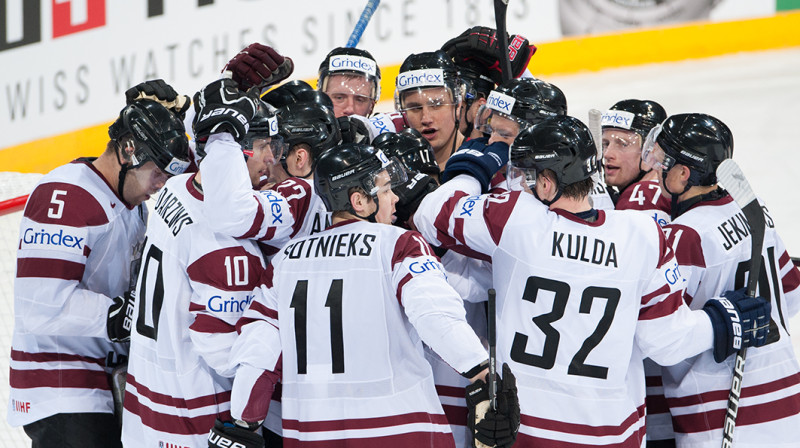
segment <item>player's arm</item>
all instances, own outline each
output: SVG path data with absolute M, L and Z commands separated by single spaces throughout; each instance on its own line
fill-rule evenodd
M 87 289 L 81 282 L 86 273 L 88 257 L 96 242 L 105 237 L 105 230 L 109 224 L 108 217 L 98 202 L 89 192 L 75 185 L 64 183 L 47 183 L 39 186 L 32 192 L 25 209 L 21 227 L 15 284 L 15 311 L 21 333 L 61 336 L 83 336 L 109 338 L 107 320 L 113 298 Z M 127 275 L 122 272 L 111 275 Z
M 236 324 L 253 298 L 253 291 L 257 285 L 264 268 L 260 257 L 249 252 L 242 246 L 230 246 L 208 252 L 187 266 L 187 273 L 192 293 L 189 310 L 193 319 L 189 327 L 189 334 L 192 344 L 192 350 L 200 354 L 207 364 L 222 376 L 233 376 L 228 361 L 229 352 L 237 336 Z
M 235 371 L 234 381 L 231 399 L 231 414 L 234 419 L 252 423 L 262 422 L 268 413 L 270 401 L 275 385 L 279 381 L 281 373 L 281 344 L 278 324 L 277 301 L 273 288 L 273 265 L 268 265 L 261 278 L 261 286 L 254 291 L 254 298 L 235 326 L 239 334 L 231 349 L 228 361 L 231 369 Z
M 776 255 L 780 254 L 776 261 L 777 265 L 778 273 L 784 294 L 787 312 L 787 318 L 791 318 L 797 315 L 800 310 L 800 271 L 794 264 L 786 249 L 784 244 L 780 237 L 776 235 L 777 244 L 776 245 Z

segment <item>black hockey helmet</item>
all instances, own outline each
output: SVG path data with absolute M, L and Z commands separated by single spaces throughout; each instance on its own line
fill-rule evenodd
M 558 115 L 543 120 L 536 125 L 523 129 L 510 147 L 510 153 L 508 178 L 511 186 L 525 182 L 533 190 L 537 175 L 547 169 L 552 170 L 555 174 L 558 187 L 562 189 L 566 186 L 588 179 L 597 169 L 597 155 L 592 136 L 587 126 L 575 117 Z
M 665 173 L 676 164 L 681 164 L 690 168 L 691 172 L 687 189 L 691 186 L 709 186 L 717 183 L 716 169 L 722 161 L 732 157 L 734 145 L 731 130 L 720 120 L 710 115 L 697 113 L 671 115 L 660 125 L 653 128 L 645 141 L 642 158 L 645 163 L 654 168 L 659 168 Z
M 567 100 L 562 90 L 553 84 L 534 78 L 521 78 L 519 79 L 511 79 L 491 92 L 485 105 L 479 110 L 475 120 L 476 128 L 487 134 L 491 133 L 491 118 L 495 113 L 519 123 L 521 129 L 527 126 L 535 124 L 549 117 L 567 114 Z
M 457 68 L 459 77 L 464 85 L 465 95 L 465 103 L 467 107 L 470 107 L 473 101 L 480 97 L 486 98 L 495 87 L 496 85 L 490 76 L 488 68 L 483 64 L 474 60 L 460 60 L 454 62 Z
M 314 176 L 314 184 L 315 192 L 320 196 L 328 211 L 345 211 L 355 214 L 350 202 L 350 195 L 354 189 L 360 189 L 377 201 L 379 175 L 385 172 L 388 177 L 390 188 L 396 187 L 407 180 L 406 172 L 402 164 L 396 158 L 389 158 L 381 151 L 370 145 L 355 143 L 346 143 L 322 153 L 317 161 Z
M 372 84 L 372 89 L 371 98 L 376 103 L 380 97 L 380 86 L 381 76 L 380 69 L 375 59 L 371 53 L 363 49 L 343 47 L 338 47 L 331 50 L 319 66 L 317 88 L 323 92 L 327 91 L 329 76 L 333 74 L 345 74 L 359 76 L 363 77 Z
M 330 98 L 325 94 L 314 89 L 311 85 L 304 81 L 300 80 L 295 80 L 286 83 L 266 93 L 262 98 L 266 102 L 275 108 L 281 108 L 291 104 L 306 102 L 318 103 L 333 110 L 333 104 Z
M 303 143 L 309 145 L 313 163 L 322 152 L 339 144 L 342 139 L 338 123 L 332 109 L 315 102 L 301 102 L 287 105 L 277 110 L 276 114 L 278 121 L 278 132 L 288 147 L 287 154 L 295 145 Z
M 410 92 L 428 88 L 443 87 L 449 91 L 453 102 L 459 104 L 462 100 L 464 87 L 458 75 L 458 69 L 449 56 L 442 50 L 409 55 L 402 64 L 396 79 L 395 102 L 395 108 L 400 111 L 405 110 L 405 95 Z
M 247 155 L 251 155 L 254 148 L 254 142 L 258 140 L 269 138 L 271 139 L 270 146 L 276 160 L 280 159 L 286 148 L 282 138 L 279 134 L 279 128 L 278 119 L 276 115 L 276 109 L 269 104 L 262 100 L 258 100 L 256 112 L 253 118 L 250 122 L 249 129 L 241 143 L 243 152 Z
M 668 117 L 665 110 L 657 101 L 649 100 L 628 99 L 617 102 L 607 111 L 602 116 L 601 125 L 603 129 L 616 128 L 627 130 L 635 132 L 641 136 L 643 143 L 652 128 L 663 122 Z
M 401 161 L 409 171 L 418 172 L 430 175 L 439 175 L 440 170 L 435 158 L 435 154 L 429 142 L 416 130 L 412 128 L 408 128 L 399 133 L 395 133 L 387 132 L 379 135 L 372 141 L 372 145 L 377 149 L 381 150 L 385 153 L 387 157 L 395 157 Z
M 133 102 L 122 109 L 117 120 L 108 128 L 108 134 L 111 140 L 121 143 L 122 139 L 130 135 L 134 150 L 131 156 L 131 163 L 126 169 L 133 169 L 151 160 L 163 171 L 171 176 L 183 173 L 190 164 L 188 141 L 183 123 L 177 116 L 156 101 L 145 99 L 141 99 Z

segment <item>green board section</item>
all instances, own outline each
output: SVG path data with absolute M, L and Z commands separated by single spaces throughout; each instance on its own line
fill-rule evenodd
M 789 10 L 800 9 L 800 0 L 776 0 L 776 11 L 784 11 Z

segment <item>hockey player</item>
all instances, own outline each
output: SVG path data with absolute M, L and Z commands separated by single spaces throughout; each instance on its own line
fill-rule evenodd
M 136 323 L 132 335 L 124 404 L 122 439 L 124 446 L 155 446 L 205 447 L 208 433 L 216 419 L 229 419 L 232 372 L 227 369 L 227 357 L 236 335 L 235 324 L 252 298 L 252 293 L 266 264 L 256 242 L 236 239 L 213 232 L 203 211 L 204 192 L 201 171 L 195 174 L 186 174 L 170 179 L 160 193 L 147 231 L 137 293 L 136 311 L 133 317 Z M 257 187 L 261 177 L 280 154 L 282 146 L 273 117 L 262 103 L 251 121 L 249 131 L 241 140 L 240 158 L 244 152 L 251 187 Z M 201 139 L 206 135 L 201 126 L 195 128 L 195 135 Z
M 709 115 L 692 113 L 671 116 L 651 133 L 644 146 L 643 160 L 657 172 L 663 194 L 671 197 L 673 220 L 665 229 L 686 282 L 685 300 L 692 309 L 701 309 L 722 291 L 744 288 L 751 255 L 751 235 L 742 211 L 728 194 L 717 185 L 716 168 L 723 160 L 733 155 L 733 137 L 730 130 L 722 121 Z M 737 414 L 733 447 L 788 447 L 797 445 L 797 429 L 800 424 L 800 370 L 787 330 L 787 323 L 797 313 L 800 302 L 800 273 L 793 265 L 766 206 L 762 204 L 766 221 L 766 230 L 761 257 L 763 262 L 758 283 L 758 293 L 772 302 L 771 318 L 777 324 L 780 340 L 766 346 L 748 350 Z M 722 427 L 725 422 L 726 404 L 732 380 L 733 358 L 723 362 L 711 353 L 702 354 L 665 368 L 664 387 L 672 418 L 678 447 L 704 448 L 725 446 Z
M 464 86 L 458 77 L 458 72 L 452 61 L 442 50 L 409 55 L 402 64 L 396 79 L 395 108 L 405 116 L 409 126 L 420 132 L 430 143 L 436 155 L 437 164 L 443 169 L 448 158 L 461 144 L 464 138 L 459 131 L 459 118 L 461 114 Z
M 471 387 L 472 407 L 489 404 L 485 382 L 487 353 L 466 321 L 459 297 L 446 281 L 440 263 L 420 234 L 390 226 L 396 197 L 390 188 L 405 179 L 403 166 L 367 145 L 346 144 L 322 154 L 316 168 L 315 189 L 333 213 L 333 226 L 322 233 L 292 240 L 273 260 L 263 278 L 263 284 L 239 324 L 240 334 L 231 353 L 232 364 L 238 365 L 232 397 L 232 416 L 241 427 L 217 425 L 210 438 L 227 437 L 232 442 L 266 415 L 264 393 L 281 373 L 285 446 L 324 446 L 358 447 L 377 446 L 452 447 L 454 442 L 434 389 L 431 370 L 421 353 L 421 340 L 442 355 L 452 367 L 475 382 Z M 480 429 L 490 421 L 507 424 L 500 440 L 493 425 L 483 442 L 490 445 L 511 446 L 514 437 L 517 411 L 513 376 L 507 366 L 499 383 L 498 406 L 511 416 L 491 410 L 475 425 Z
M 734 353 L 739 345 L 763 344 L 770 305 L 762 299 L 745 298 L 711 299 L 702 311 L 691 311 L 682 301 L 683 278 L 662 232 L 651 219 L 639 213 L 592 209 L 587 197 L 592 187 L 591 174 L 597 169 L 595 145 L 586 126 L 573 117 L 555 116 L 522 131 L 512 146 L 509 179 L 515 191 L 500 195 L 479 195 L 488 182 L 482 172 L 489 168 L 500 169 L 502 152 L 488 147 L 484 155 L 473 151 L 455 153 L 446 167 L 470 175 L 459 175 L 424 198 L 413 220 L 427 240 L 446 247 L 462 247 L 492 260 L 494 283 L 497 294 L 497 360 L 508 364 L 519 379 L 521 418 L 518 446 L 585 446 L 640 447 L 644 444 L 644 405 L 645 389 L 642 359 L 646 355 L 667 365 L 712 349 L 721 360 Z M 740 333 L 739 319 L 758 324 L 758 331 Z M 724 306 L 730 306 L 733 318 Z
M 334 112 L 336 117 L 355 115 L 366 117 L 370 116 L 376 103 L 380 97 L 380 86 L 381 78 L 380 69 L 374 57 L 368 51 L 356 48 L 338 47 L 330 51 L 319 67 L 317 87 L 319 91 L 327 94 L 333 102 Z
M 602 117 L 602 135 L 604 172 L 606 185 L 612 188 L 613 198 L 617 209 L 629 209 L 645 211 L 661 226 L 669 223 L 669 201 L 662 196 L 655 173 L 641 162 L 642 145 L 651 129 L 666 119 L 666 112 L 660 104 L 652 100 L 627 99 L 615 103 Z
M 144 201 L 159 190 L 170 176 L 182 173 L 189 164 L 188 145 L 183 124 L 176 114 L 186 110 L 181 106 L 173 111 L 150 99 L 134 100 L 141 85 L 134 88 L 128 104 L 109 128 L 109 141 L 104 152 L 97 158 L 82 158 L 55 169 L 41 179 L 29 197 L 21 222 L 14 295 L 15 324 L 10 363 L 10 398 L 8 421 L 13 426 L 23 425 L 34 447 L 75 446 L 103 448 L 122 446 L 111 389 L 111 371 L 127 358 L 132 306 L 130 293 L 141 251 L 148 214 Z

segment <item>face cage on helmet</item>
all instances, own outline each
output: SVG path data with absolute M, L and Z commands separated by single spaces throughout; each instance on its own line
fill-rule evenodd
M 248 157 L 252 157 L 254 154 L 254 143 L 260 140 L 268 140 L 267 143 L 272 153 L 275 160 L 277 161 L 282 159 L 288 151 L 288 145 L 284 140 L 282 136 L 278 135 L 269 136 L 264 134 L 248 134 L 242 141 L 241 145 L 243 153 Z
M 395 92 L 395 105 L 397 110 L 405 114 L 421 112 L 425 106 L 435 111 L 437 111 L 445 107 L 454 106 L 458 106 L 460 99 L 449 86 L 443 85 L 441 86 L 435 86 L 417 87 Z M 424 104 L 409 107 L 406 102 L 407 95 L 417 92 L 423 100 Z M 434 89 L 443 89 L 447 98 L 442 95 L 434 95 L 429 92 Z
M 663 128 L 661 124 L 659 124 L 650 131 L 642 147 L 642 161 L 645 166 L 666 172 L 674 166 L 676 162 L 676 159 L 666 153 L 659 143 L 657 145 L 657 139 Z
M 509 139 L 513 140 L 522 130 L 531 125 L 531 123 L 527 121 L 511 115 L 499 112 L 496 110 L 492 109 L 486 105 L 482 105 L 477 112 L 474 127 L 485 134 L 492 134 L 497 133 L 499 137 L 505 140 Z M 516 133 L 510 133 L 500 128 L 496 129 L 491 125 L 492 118 L 497 116 L 504 118 L 517 124 L 519 128 Z

